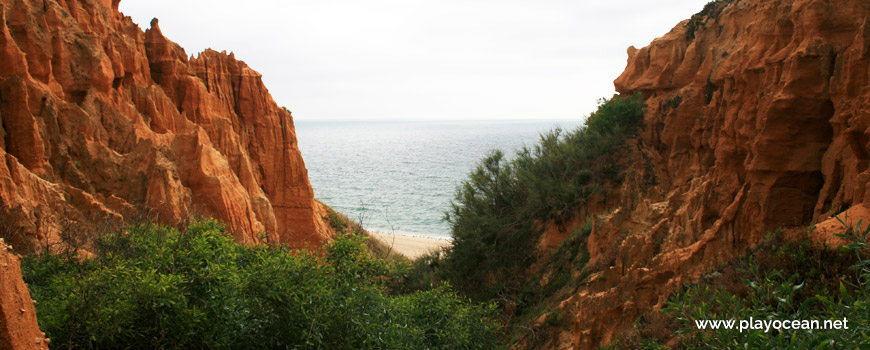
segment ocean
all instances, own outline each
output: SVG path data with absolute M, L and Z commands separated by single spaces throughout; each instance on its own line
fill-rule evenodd
M 493 150 L 499 149 L 511 156 L 522 147 L 537 144 L 540 134 L 558 126 L 564 129 L 573 129 L 582 122 L 578 120 L 524 121 L 296 121 L 295 126 L 299 144 L 316 198 L 353 219 L 360 220 L 367 229 L 372 231 L 438 238 L 450 238 L 450 227 L 443 219 L 457 188 L 476 167 L 480 160 Z

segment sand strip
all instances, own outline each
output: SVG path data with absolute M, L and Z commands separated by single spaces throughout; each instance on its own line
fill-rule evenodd
M 423 255 L 428 252 L 434 250 L 449 246 L 452 242 L 447 239 L 442 239 L 414 236 L 383 233 L 372 233 L 372 236 L 383 242 L 388 246 L 391 246 L 393 250 L 413 259 Z

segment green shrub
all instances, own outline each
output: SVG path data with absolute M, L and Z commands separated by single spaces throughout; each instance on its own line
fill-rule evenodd
M 402 292 L 410 292 L 423 290 L 427 290 L 439 285 L 442 281 L 439 268 L 443 255 L 441 251 L 432 251 L 421 256 L 410 262 L 409 268 L 403 271 L 401 283 L 396 287 Z
M 856 242 L 844 248 L 848 255 L 854 256 L 853 273 L 843 274 L 844 269 L 837 265 L 843 257 L 833 258 L 819 248 L 810 248 L 809 242 L 787 244 L 783 247 L 774 247 L 773 258 L 791 261 L 771 269 L 749 257 L 747 267 L 739 269 L 744 292 L 739 295 L 725 288 L 714 288 L 698 284 L 689 286 L 672 297 L 663 312 L 674 316 L 682 325 L 681 333 L 687 333 L 682 343 L 691 348 L 722 349 L 744 348 L 757 349 L 865 349 L 870 342 L 870 264 L 867 241 L 870 228 L 864 227 L 847 236 Z M 849 329 L 833 330 L 742 330 L 734 329 L 698 330 L 694 321 L 711 319 L 734 320 L 750 320 L 816 320 L 820 321 L 848 319 Z
M 344 232 L 347 230 L 347 226 L 345 222 L 338 213 L 334 212 L 335 211 L 330 211 L 328 215 L 329 215 L 329 223 L 332 228 L 339 232 Z
M 601 100 L 598 108 L 581 127 L 572 132 L 564 132 L 558 129 L 542 135 L 538 145 L 519 151 L 513 160 L 507 160 L 503 152 L 495 151 L 481 161 L 477 168 L 459 188 L 446 218 L 451 225 L 454 241 L 442 262 L 441 274 L 462 291 L 478 300 L 487 300 L 518 290 L 527 268 L 532 264 L 535 243 L 540 234 L 541 222 L 562 222 L 572 213 L 584 205 L 590 196 L 608 183 L 619 182 L 620 169 L 616 167 L 615 153 L 627 138 L 634 137 L 642 123 L 644 103 L 640 94 L 628 97 L 618 96 Z
M 361 238 L 365 243 L 367 250 L 376 256 L 399 263 L 409 262 L 407 258 L 392 249 L 392 247 L 378 239 L 373 238 L 371 234 L 358 222 L 347 217 L 341 213 L 336 211 L 330 207 L 320 202 L 326 210 L 327 214 L 327 219 L 330 225 L 337 233 L 351 235 Z
M 394 261 L 376 258 L 366 250 L 364 239 L 351 235 L 341 235 L 321 252 L 310 253 L 265 245 L 245 246 L 230 240 L 222 226 L 209 219 L 192 223 L 183 233 L 164 226 L 146 225 L 130 227 L 127 233 L 109 235 L 98 243 L 94 259 L 80 259 L 68 254 L 46 253 L 24 259 L 23 272 L 36 304 L 41 326 L 52 340 L 53 349 L 152 349 L 156 348 L 199 349 L 485 349 L 494 347 L 498 326 L 493 320 L 494 308 L 472 304 L 456 295 L 447 284 L 435 289 L 402 295 L 390 295 L 386 284 L 401 266 Z
M 694 14 L 686 24 L 687 31 L 686 34 L 686 39 L 689 40 L 694 39 L 696 31 L 709 19 L 717 19 L 727 5 L 734 2 L 736 0 L 714 0 L 707 3 L 699 13 Z

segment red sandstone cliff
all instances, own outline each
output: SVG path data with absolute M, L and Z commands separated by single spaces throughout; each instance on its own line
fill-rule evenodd
M 11 254 L 11 248 L 0 238 L 0 349 L 9 350 L 42 350 L 47 349 L 48 340 L 38 327 L 34 305 L 28 290 L 21 277 L 20 262 L 21 256 Z
M 0 196 L 0 234 L 20 248 L 31 250 L 58 241 L 60 232 L 87 232 L 100 224 L 144 216 L 166 223 L 179 223 L 193 212 L 216 217 L 230 224 L 237 241 L 254 242 L 267 235 L 270 240 L 296 246 L 317 245 L 329 235 L 321 217 L 322 208 L 316 203 L 296 141 L 292 115 L 273 101 L 257 72 L 230 54 L 208 51 L 190 59 L 182 48 L 165 38 L 155 20 L 144 34 L 132 20 L 118 12 L 118 0 L 0 0 Z
M 644 132 L 633 145 L 638 150 L 628 157 L 634 163 L 621 187 L 612 191 L 617 199 L 614 211 L 594 217 L 595 227 L 588 241 L 591 258 L 589 266 L 604 266 L 588 277 L 573 296 L 559 305 L 566 313 L 575 315 L 573 329 L 550 341 L 549 348 L 590 349 L 610 342 L 627 330 L 643 311 L 660 307 L 673 291 L 723 262 L 743 254 L 747 248 L 758 244 L 767 232 L 781 227 L 799 230 L 820 222 L 816 239 L 830 240 L 832 228 L 830 214 L 847 210 L 852 221 L 870 219 L 870 162 L 870 2 L 859 0 L 751 0 L 719 1 L 691 20 L 678 24 L 672 31 L 642 49 L 629 48 L 628 68 L 614 83 L 621 94 L 643 93 L 647 100 Z M 642 178 L 652 176 L 655 186 L 646 185 Z

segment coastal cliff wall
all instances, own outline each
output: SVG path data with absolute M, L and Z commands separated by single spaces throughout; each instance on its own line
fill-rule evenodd
M 33 301 L 27 287 L 22 279 L 20 264 L 21 256 L 12 254 L 11 248 L 0 238 L 0 349 L 11 350 L 46 350 L 50 342 L 40 330 L 38 325 Z
M 296 247 L 317 246 L 330 235 L 322 217 L 326 213 L 315 200 L 297 144 L 291 113 L 273 101 L 259 74 L 230 54 L 208 50 L 193 58 L 163 35 L 155 18 L 146 32 L 118 11 L 119 0 L 0 0 L 0 175 L 0 234 L 19 249 L 31 251 L 59 242 L 64 234 L 81 235 L 107 223 L 121 223 L 137 217 L 172 224 L 184 222 L 192 213 L 212 216 L 228 223 L 238 242 L 254 242 L 266 239 Z
M 629 48 L 627 69 L 614 83 L 620 94 L 642 93 L 646 99 L 645 127 L 633 147 L 625 181 L 611 191 L 618 204 L 610 211 L 593 216 L 594 228 L 588 240 L 591 266 L 599 266 L 559 308 L 573 317 L 573 326 L 554 338 L 547 347 L 570 349 L 591 349 L 609 343 L 628 330 L 643 311 L 660 308 L 674 290 L 760 243 L 768 232 L 781 228 L 799 233 L 818 223 L 813 238 L 820 242 L 831 242 L 839 224 L 832 224 L 831 215 L 846 212 L 850 222 L 868 221 L 870 169 L 870 2 L 859 0 L 736 0 L 711 2 L 703 11 L 643 49 Z

